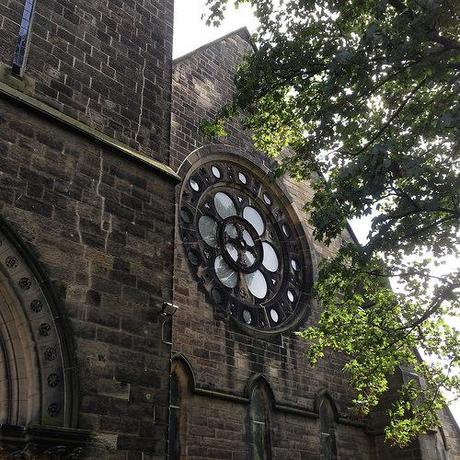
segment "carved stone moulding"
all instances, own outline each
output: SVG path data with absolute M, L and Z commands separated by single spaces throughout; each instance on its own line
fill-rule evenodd
M 77 429 L 45 426 L 31 426 L 27 427 L 15 425 L 0 425 L 0 458 L 22 459 L 47 459 L 51 458 L 62 459 L 72 459 L 81 458 L 84 454 L 86 446 L 88 446 L 91 438 L 89 431 Z

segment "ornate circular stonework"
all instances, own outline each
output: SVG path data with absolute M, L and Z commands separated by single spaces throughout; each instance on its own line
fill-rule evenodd
M 301 317 L 307 307 L 307 291 L 310 286 L 311 273 L 304 259 L 308 248 L 300 225 L 286 198 L 273 181 L 263 179 L 263 173 L 255 168 L 242 167 L 241 162 L 216 160 L 202 163 L 190 168 L 184 180 L 180 200 L 179 225 L 181 236 L 191 269 L 208 298 L 230 316 L 246 327 L 267 332 L 277 332 L 290 326 Z

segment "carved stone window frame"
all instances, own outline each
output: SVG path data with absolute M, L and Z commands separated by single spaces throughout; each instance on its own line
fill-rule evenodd
M 26 455 L 37 455 L 45 452 L 52 453 L 56 450 L 69 453 L 80 452 L 82 446 L 88 444 L 89 431 L 77 429 L 79 404 L 78 383 L 78 370 L 74 360 L 75 349 L 70 328 L 58 305 L 52 289 L 34 256 L 32 249 L 23 243 L 7 222 L 0 218 L 0 293 L 1 297 L 0 326 L 1 353 L 4 361 L 0 373 L 5 371 L 7 377 L 1 384 L 8 401 L 2 401 L 0 433 L 0 454 L 12 452 L 22 452 Z
M 249 334 L 268 338 L 293 328 L 308 316 L 313 302 L 311 288 L 316 275 L 312 252 L 312 245 L 308 238 L 306 229 L 293 205 L 293 201 L 282 181 L 273 175 L 271 160 L 267 159 L 267 164 L 262 164 L 255 158 L 227 145 L 213 144 L 201 148 L 189 155 L 178 170 L 183 182 L 177 193 L 177 222 L 178 236 L 187 257 L 190 269 L 201 290 L 218 311 L 231 319 L 232 323 Z M 267 206 L 273 206 L 273 213 L 279 213 L 281 217 L 275 217 L 278 235 L 282 228 L 291 234 L 282 248 L 274 246 L 280 260 L 285 265 L 287 260 L 301 272 L 301 280 L 295 291 L 286 286 L 278 287 L 274 294 L 270 285 L 267 281 L 267 296 L 280 301 L 276 296 L 277 292 L 289 293 L 289 299 L 282 299 L 283 307 L 286 311 L 272 311 L 265 308 L 264 317 L 268 326 L 261 326 L 259 318 L 256 327 L 245 321 L 243 307 L 233 307 L 227 291 L 227 297 L 222 303 L 221 296 L 216 294 L 216 283 L 210 265 L 202 263 L 206 253 L 202 248 L 198 251 L 193 247 L 202 236 L 198 232 L 198 220 L 203 213 L 199 197 L 218 183 L 214 196 L 218 191 L 225 193 L 225 185 L 220 182 L 229 181 L 230 175 L 232 192 L 227 194 L 233 199 L 237 190 L 241 190 L 241 199 L 257 200 Z M 219 221 L 218 236 L 221 251 L 224 227 L 232 217 Z M 291 260 L 290 256 L 284 252 L 290 245 L 295 248 L 295 260 Z M 241 178 L 240 173 L 247 175 L 248 170 L 251 178 L 248 182 Z M 295 304 L 291 311 L 284 305 L 290 302 Z M 264 213 L 260 213 L 263 220 L 263 225 L 269 225 L 266 221 Z M 232 171 L 223 171 L 230 163 Z M 274 324 L 273 318 L 279 320 L 279 325 Z M 255 251 L 252 260 L 257 258 L 257 251 Z M 283 218 L 288 225 L 283 227 Z M 232 264 L 226 257 L 227 265 Z M 246 206 L 250 207 L 251 203 L 247 201 Z M 196 192 L 198 201 L 194 202 Z M 245 272 L 241 266 L 239 272 Z M 247 230 L 243 224 L 242 231 Z M 274 283 L 280 282 L 275 278 Z M 252 193 L 252 197 L 246 198 Z

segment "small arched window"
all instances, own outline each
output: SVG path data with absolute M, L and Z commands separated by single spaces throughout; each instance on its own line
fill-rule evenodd
M 187 406 L 189 398 L 190 388 L 193 381 L 193 375 L 187 361 L 179 358 L 173 361 L 170 379 L 170 413 L 169 436 L 169 444 L 168 448 L 169 454 L 169 460 L 178 460 L 185 457 L 184 445 L 186 445 L 187 423 Z
M 321 460 L 337 460 L 336 432 L 335 412 L 331 402 L 328 397 L 322 397 L 319 406 L 320 430 Z
M 270 423 L 270 410 L 271 400 L 269 390 L 262 382 L 255 385 L 251 393 L 250 402 L 250 421 L 252 452 L 252 460 L 271 460 Z

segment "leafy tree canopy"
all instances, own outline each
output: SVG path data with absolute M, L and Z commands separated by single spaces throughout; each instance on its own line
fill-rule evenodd
M 343 352 L 346 357 L 345 369 L 356 391 L 355 410 L 364 417 L 375 405 L 388 386 L 388 378 L 398 367 L 407 366 L 421 378 L 405 383 L 393 408 L 386 435 L 391 442 L 402 445 L 439 423 L 437 412 L 445 403 L 445 389 L 457 395 L 460 388 L 458 369 L 460 361 L 459 335 L 444 319 L 459 312 L 460 271 L 434 276 L 427 254 L 439 262 L 447 255 L 458 254 L 459 219 L 460 39 L 460 3 L 456 0 L 206 0 L 210 8 L 209 23 L 219 23 L 229 1 L 236 4 L 251 3 L 260 24 L 256 39 L 259 49 L 247 59 L 236 77 L 237 91 L 233 102 L 223 109 L 220 120 L 206 125 L 203 129 L 212 135 L 222 134 L 223 120 L 238 113 L 242 115 L 244 125 L 253 132 L 256 147 L 278 158 L 282 171 L 300 179 L 310 179 L 320 172 L 327 180 L 314 180 L 314 197 L 306 206 L 318 240 L 329 243 L 344 233 L 349 219 L 372 216 L 372 225 L 365 246 L 343 245 L 337 256 L 323 263 L 315 290 L 322 304 L 322 313 L 318 324 L 299 334 L 310 342 L 309 357 L 313 364 L 329 349 Z M 428 359 L 423 362 L 415 355 L 418 348 Z M 388 280 L 401 289 L 391 290 Z

